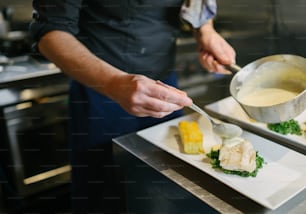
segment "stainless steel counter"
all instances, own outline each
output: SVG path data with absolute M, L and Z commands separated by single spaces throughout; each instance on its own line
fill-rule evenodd
M 52 63 L 42 58 L 26 55 L 12 58 L 8 58 L 9 62 L 0 65 L 0 107 L 2 107 L 33 100 L 43 97 L 50 96 L 58 94 L 65 94 L 68 92 L 69 84 L 69 78 L 58 68 Z
M 133 156 L 144 164 L 164 177 L 165 181 L 170 181 L 175 183 L 180 188 L 186 192 L 190 193 L 194 196 L 194 200 L 200 200 L 204 204 L 209 206 L 219 213 L 269 213 L 273 214 L 277 213 L 282 214 L 286 213 L 305 214 L 306 210 L 306 190 L 303 191 L 277 209 L 275 210 L 270 210 L 258 204 L 252 200 L 239 193 L 213 178 L 192 166 L 182 161 L 153 145 L 140 137 L 135 133 L 131 133 L 114 139 L 115 157 L 122 167 L 128 169 L 132 167 L 130 162 L 125 159 L 122 154 Z M 177 202 L 181 204 L 183 202 L 179 200 Z M 137 206 L 141 206 L 140 202 Z M 128 194 L 127 197 L 131 197 Z
M 37 78 L 48 76 L 61 73 L 60 69 L 58 68 L 52 63 L 48 61 L 41 58 L 36 57 L 32 57 L 28 55 L 18 56 L 20 57 L 9 58 L 7 63 L 0 65 L 0 88 L 7 88 L 21 81 L 31 80 Z

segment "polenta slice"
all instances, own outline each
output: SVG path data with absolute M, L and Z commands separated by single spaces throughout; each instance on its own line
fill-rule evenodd
M 204 153 L 203 144 L 203 134 L 200 129 L 197 122 L 193 121 L 180 121 L 178 125 L 179 132 L 181 139 L 181 140 L 183 147 L 184 152 L 188 154 L 195 154 Z

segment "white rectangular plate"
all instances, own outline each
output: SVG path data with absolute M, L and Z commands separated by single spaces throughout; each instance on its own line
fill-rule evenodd
M 220 117 L 227 119 L 231 122 L 236 123 L 242 127 L 248 128 L 254 132 L 264 134 L 267 136 L 271 137 L 275 140 L 280 141 L 284 145 L 290 145 L 298 148 L 304 152 L 301 153 L 306 154 L 306 137 L 305 132 L 302 136 L 287 134 L 289 135 L 283 135 L 275 132 L 268 129 L 266 123 L 262 123 L 251 119 L 245 112 L 234 98 L 231 96 L 218 101 L 205 106 L 206 112 L 214 113 Z M 299 123 L 303 130 L 305 129 L 306 115 L 306 110 L 299 115 L 299 116 L 295 118 Z
M 256 177 L 242 177 L 235 175 L 229 175 L 212 168 L 205 154 L 193 155 L 183 154 L 177 126 L 179 121 L 184 120 L 191 120 L 198 121 L 201 128 L 204 134 L 203 146 L 206 151 L 210 151 L 211 146 L 215 144 L 221 143 L 221 139 L 212 133 L 211 126 L 207 120 L 198 114 L 194 113 L 186 116 L 180 117 L 152 127 L 137 132 L 138 135 L 167 152 L 192 165 L 202 171 L 208 174 L 265 207 L 272 209 L 277 208 L 297 194 L 305 189 L 306 185 L 306 156 L 263 138 L 246 131 L 243 132 L 242 137 L 250 141 L 253 145 L 256 151 L 265 159 L 265 163 L 262 169 L 260 169 Z

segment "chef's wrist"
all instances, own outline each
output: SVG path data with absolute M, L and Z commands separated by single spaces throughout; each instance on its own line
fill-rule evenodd
M 196 29 L 197 34 L 199 34 L 199 36 L 206 35 L 204 34 L 213 33 L 211 32 L 215 33 L 215 30 L 213 25 L 213 21 L 211 18 L 210 20 L 201 26 L 200 28 Z
M 204 37 L 208 37 L 206 36 L 216 33 L 215 29 L 214 28 L 212 20 L 209 20 L 209 21 L 200 27 L 193 30 L 194 37 L 201 48 L 200 49 L 204 48 L 203 46 L 205 42 L 203 41 L 205 41 Z

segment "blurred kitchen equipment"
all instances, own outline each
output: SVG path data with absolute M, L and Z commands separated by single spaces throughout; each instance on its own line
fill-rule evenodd
M 4 35 L 0 37 L 0 52 L 4 55 L 10 57 L 23 55 L 29 53 L 31 45 L 31 38 L 28 32 L 24 31 L 9 31 Z
M 212 118 L 203 110 L 195 104 L 194 103 L 188 107 L 197 112 L 206 118 L 211 122 L 213 129 L 214 133 L 220 136 L 220 137 L 227 138 L 239 137 L 242 133 L 242 129 L 240 127 L 233 124 L 225 123 L 221 122 L 219 123 L 215 122 L 213 118 Z
M 27 71 L 27 67 L 23 65 L 18 64 L 20 63 L 25 63 L 29 61 L 30 59 L 31 58 L 27 55 L 13 57 L 9 57 L 0 54 L 0 72 L 7 71 L 15 71 L 23 72 Z
M 4 56 L 11 57 L 18 56 L 26 54 L 31 50 L 31 46 L 32 40 L 29 33 L 25 30 L 24 31 L 20 30 L 15 30 L 11 29 L 12 20 L 13 14 L 13 8 L 7 6 L 0 9 L 0 51 L 1 55 L 6 55 Z
M 13 11 L 11 7 L 6 6 L 6 7 L 1 8 L 0 15 L 0 37 L 4 37 L 10 30 L 10 24 L 12 16 Z
M 8 27 L 8 23 L 5 19 L 2 12 L 1 14 L 0 12 L 0 37 L 5 36 L 7 34 L 9 26 Z
M 13 100 L 15 96 L 21 99 L 16 103 L 7 104 L 5 107 L 0 106 L 2 115 L 1 126 L 6 131 L 2 132 L 0 150 L 6 151 L 3 166 L 6 166 L 4 170 L 7 175 L 11 190 L 15 197 L 27 197 L 50 189 L 64 184 L 70 181 L 70 167 L 68 159 L 67 132 L 67 111 L 68 97 L 66 92 L 62 93 L 61 90 L 67 90 L 66 86 L 54 85 L 21 90 L 15 89 L 3 89 L 0 94 L 9 100 Z M 53 92 L 58 94 L 52 94 Z
M 289 120 L 294 118 L 304 111 L 306 108 L 306 60 L 304 57 L 293 55 L 273 55 L 271 56 L 263 57 L 245 66 L 235 74 L 230 83 L 230 92 L 233 97 L 241 106 L 250 117 L 260 122 L 269 123 L 276 123 Z M 265 96 L 257 97 L 261 99 L 254 99 L 252 103 L 243 101 L 243 99 L 255 91 L 263 89 L 274 89 L 296 94 L 292 99 L 280 101 L 285 98 L 282 96 L 270 96 L 270 98 L 278 100 L 280 102 L 273 104 L 269 104 L 270 99 L 263 100 L 266 95 L 273 95 L 268 91 L 261 94 Z M 258 100 L 260 100 L 267 103 L 265 104 L 259 104 Z
M 0 55 L 0 65 L 5 65 L 10 63 L 10 59 L 6 56 L 2 55 Z

